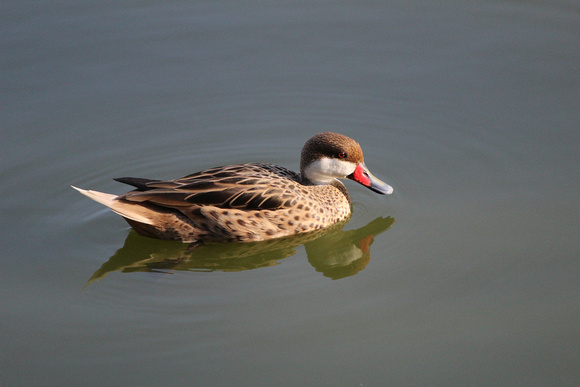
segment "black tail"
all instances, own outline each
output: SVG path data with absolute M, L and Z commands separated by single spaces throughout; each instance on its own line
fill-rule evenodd
M 126 177 L 122 177 L 120 178 L 114 178 L 114 180 L 122 183 L 130 185 L 138 189 L 139 190 L 146 191 L 152 189 L 154 187 L 150 187 L 146 184 L 154 182 L 158 182 L 160 180 L 148 179 L 144 178 Z

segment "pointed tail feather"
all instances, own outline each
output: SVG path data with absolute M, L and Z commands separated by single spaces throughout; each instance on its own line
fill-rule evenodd
M 116 200 L 117 196 L 112 194 L 109 194 L 91 190 L 86 190 L 71 186 L 71 187 L 93 200 L 106 206 L 116 213 L 124 217 L 141 223 L 153 225 L 153 221 L 146 213 L 151 211 L 141 206 L 142 205 L 127 203 L 122 201 Z

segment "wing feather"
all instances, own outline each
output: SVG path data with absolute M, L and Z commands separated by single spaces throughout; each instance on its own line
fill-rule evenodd
M 289 207 L 291 201 L 287 199 L 298 188 L 299 174 L 285 168 L 268 164 L 243 164 L 230 166 L 214 168 L 192 174 L 179 179 L 165 181 L 128 178 L 121 179 L 122 182 L 139 183 L 136 190 L 124 194 L 120 198 L 128 201 L 139 202 L 146 202 L 164 207 L 176 208 L 182 210 L 186 207 L 211 206 L 226 209 L 273 210 Z

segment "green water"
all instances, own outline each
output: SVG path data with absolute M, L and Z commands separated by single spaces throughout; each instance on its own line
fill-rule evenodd
M 442 2 L 429 6 L 416 1 L 373 3 L 347 2 L 244 2 L 98 3 L 18 1 L 0 4 L 2 41 L 0 124 L 2 133 L 0 194 L 1 228 L 0 385 L 34 385 L 577 385 L 579 381 L 579 245 L 578 238 L 580 39 L 576 29 L 580 9 L 574 2 Z M 252 245 L 211 245 L 192 251 L 182 244 L 152 240 L 134 235 L 120 217 L 71 190 L 70 185 L 112 193 L 125 192 L 113 177 L 174 178 L 212 166 L 244 162 L 271 162 L 298 170 L 299 152 L 306 139 L 325 129 L 347 134 L 361 143 L 370 171 L 394 187 L 394 195 L 382 196 L 346 181 L 354 204 L 351 222 L 310 241 L 297 238 Z

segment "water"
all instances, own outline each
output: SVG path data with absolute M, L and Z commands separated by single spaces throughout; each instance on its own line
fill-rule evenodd
M 0 5 L 2 46 L 0 128 L 2 132 L 0 195 L 1 224 L 0 385 L 233 385 L 396 385 L 423 384 L 576 385 L 580 380 L 579 364 L 578 237 L 580 41 L 577 27 L 580 8 L 575 2 L 439 2 L 435 6 L 413 1 L 380 3 L 340 2 L 248 2 L 100 3 L 7 1 Z M 371 172 L 395 187 L 395 194 L 385 198 L 347 181 L 354 204 L 354 218 L 341 230 L 335 230 L 315 241 L 294 240 L 253 246 L 208 246 L 193 254 L 179 244 L 149 240 L 132 234 L 122 219 L 70 189 L 69 184 L 120 194 L 125 188 L 111 179 L 122 175 L 172 179 L 213 165 L 264 160 L 297 169 L 300 146 L 314 133 L 326 130 L 348 134 L 361 143 Z

